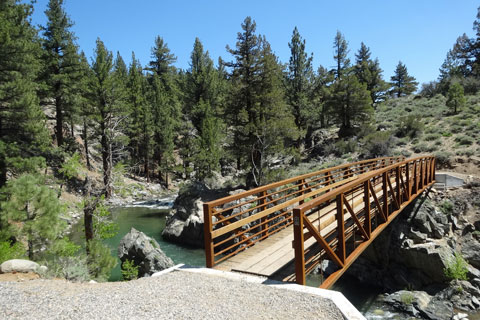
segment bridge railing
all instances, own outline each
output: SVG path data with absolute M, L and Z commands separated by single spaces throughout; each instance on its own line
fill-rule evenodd
M 385 157 L 346 164 L 295 177 L 213 201 L 204 204 L 204 227 L 206 262 L 207 267 L 211 267 L 237 254 L 258 242 L 287 227 L 293 223 L 293 208 L 305 202 L 310 201 L 333 189 L 358 178 L 358 175 L 403 161 L 404 157 Z
M 338 269 L 333 273 L 322 283 L 321 287 L 328 288 L 334 283 L 376 237 L 400 212 L 407 205 L 419 194 L 435 182 L 435 158 L 429 156 L 415 158 L 396 163 L 381 169 L 365 174 L 360 177 L 293 209 L 295 264 L 295 281 L 300 284 L 305 284 L 305 276 L 313 270 L 322 260 L 327 259 L 334 262 Z

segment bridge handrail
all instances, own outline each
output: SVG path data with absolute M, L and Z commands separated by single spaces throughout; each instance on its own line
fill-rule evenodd
M 204 226 L 206 265 L 211 268 L 216 264 L 275 233 L 292 224 L 292 211 L 294 206 L 302 203 L 310 197 L 314 198 L 356 178 L 355 174 L 370 171 L 403 161 L 405 157 L 385 157 L 344 164 L 276 182 L 234 195 L 215 200 L 204 204 Z
M 296 283 L 305 284 L 305 275 L 316 267 L 320 261 L 320 257 L 326 256 L 340 268 L 322 283 L 322 287 L 329 288 L 366 247 L 400 212 L 411 201 L 435 181 L 435 159 L 432 155 L 405 160 L 365 174 L 358 178 L 293 209 L 295 262 L 295 271 Z M 353 241 L 353 250 L 347 254 L 346 243 L 347 239 L 358 233 L 364 242 Z M 311 248 L 305 248 L 305 242 L 313 236 L 319 246 L 318 252 Z M 352 205 L 346 199 L 351 196 Z M 320 224 L 321 219 L 330 221 Z M 326 208 L 331 211 L 319 213 Z M 314 213 L 318 213 L 318 219 L 315 219 Z M 377 193 L 381 193 L 381 197 L 377 197 Z M 318 220 L 318 227 L 314 225 Z M 309 217 L 314 218 L 313 223 Z M 371 223 L 375 218 L 375 224 Z

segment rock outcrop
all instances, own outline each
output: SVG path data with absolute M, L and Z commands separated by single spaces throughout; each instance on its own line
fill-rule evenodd
M 446 191 L 433 191 L 416 200 L 410 207 L 406 208 L 372 244 L 350 268 L 347 272 L 360 280 L 382 286 L 386 292 L 396 292 L 388 296 L 385 302 L 404 312 L 423 319 L 450 319 L 454 317 L 452 313 L 454 309 L 469 312 L 478 312 L 480 308 L 480 211 L 479 186 L 470 185 L 465 187 Z M 411 291 L 397 291 L 408 287 Z M 429 301 L 426 308 L 421 301 Z M 454 270 L 452 274 L 446 270 Z M 460 280 L 466 275 L 466 280 Z
M 156 240 L 147 236 L 133 227 L 130 232 L 124 236 L 120 242 L 118 249 L 118 255 L 123 264 L 126 259 L 133 261 L 136 266 L 139 266 L 139 277 L 149 276 L 156 272 L 160 271 L 173 266 L 174 264 L 172 260 L 161 250 L 160 246 Z
M 193 183 L 181 190 L 174 204 L 173 209 L 166 219 L 166 226 L 161 235 L 165 240 L 173 242 L 200 248 L 204 246 L 204 233 L 203 228 L 204 224 L 203 211 L 203 203 L 228 195 L 225 191 L 211 190 L 206 185 L 198 183 Z

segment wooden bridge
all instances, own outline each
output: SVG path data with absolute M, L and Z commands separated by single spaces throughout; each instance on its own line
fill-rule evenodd
M 435 181 L 435 157 L 426 156 L 406 160 L 402 157 L 379 158 L 346 164 L 295 177 L 210 202 L 204 204 L 204 222 L 206 267 L 265 276 L 277 280 L 306 284 L 306 274 L 310 273 L 324 260 L 331 260 L 338 269 L 325 278 L 320 287 L 329 288 L 347 269 L 366 248 L 406 206 Z

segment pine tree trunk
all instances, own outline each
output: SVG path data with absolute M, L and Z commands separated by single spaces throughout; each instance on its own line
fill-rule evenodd
M 89 241 L 93 240 L 94 235 L 93 224 L 93 213 L 95 209 L 97 201 L 97 199 L 93 200 L 95 201 L 89 201 L 89 203 L 85 206 L 84 211 L 84 226 L 85 230 L 86 248 L 86 252 L 88 256 L 90 254 L 88 245 Z
M 6 185 L 7 179 L 7 170 L 6 161 L 4 157 L 2 156 L 0 156 L 0 188 L 1 188 Z
M 56 130 L 57 146 L 59 146 L 63 145 L 64 141 L 63 132 L 63 121 L 62 102 L 62 98 L 60 97 L 56 97 L 55 101 L 56 111 Z
M 85 153 L 87 168 L 89 170 L 91 170 L 90 156 L 89 155 L 88 142 L 87 123 L 85 119 L 84 118 L 83 125 L 83 136 L 85 149 Z
M 103 168 L 103 178 L 105 190 L 105 197 L 108 199 L 111 195 L 111 187 L 110 185 L 111 175 L 109 147 L 107 135 L 106 131 L 105 120 L 100 121 L 101 133 L 102 160 Z M 105 118 L 102 116 L 103 120 Z
M 28 246 L 28 256 L 30 261 L 33 261 L 34 259 L 33 250 L 34 250 L 33 246 L 33 242 L 32 240 L 28 240 L 27 242 Z

